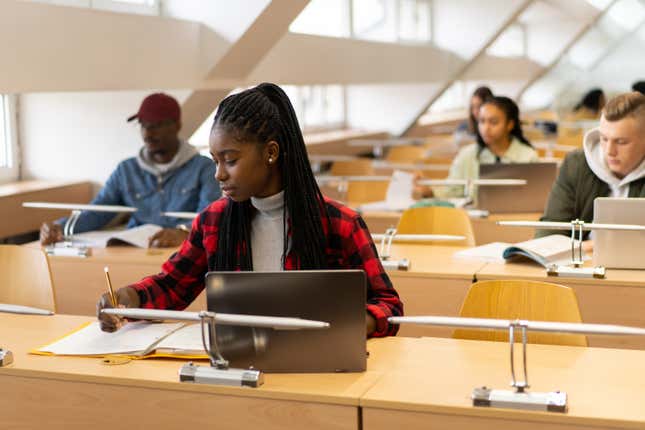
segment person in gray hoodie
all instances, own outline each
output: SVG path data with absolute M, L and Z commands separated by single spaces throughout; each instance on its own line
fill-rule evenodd
M 590 131 L 585 135 L 582 150 L 575 150 L 567 155 L 560 169 L 559 175 L 551 190 L 542 220 L 567 222 L 578 219 L 588 222 L 593 222 L 593 202 L 596 197 L 645 197 L 645 95 L 635 92 L 630 92 L 618 96 L 609 101 L 603 109 L 599 127 Z M 535 237 L 541 237 L 550 234 L 570 234 L 564 231 L 539 230 Z M 589 239 L 589 233 L 585 233 L 583 239 Z

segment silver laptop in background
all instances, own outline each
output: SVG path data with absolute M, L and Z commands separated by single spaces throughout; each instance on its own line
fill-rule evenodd
M 595 265 L 601 265 L 607 268 L 638 269 L 645 269 L 645 259 L 643 255 L 645 248 L 645 232 L 623 231 L 595 230 L 593 234 L 594 245 L 593 250 L 593 261 Z M 615 198 L 599 197 L 594 200 L 594 223 L 613 224 L 624 224 L 645 225 L 645 198 Z
M 224 358 L 230 361 L 232 367 L 245 368 L 252 367 L 266 372 L 295 373 L 336 372 L 359 372 L 365 370 L 367 357 L 365 316 L 366 294 L 366 278 L 363 270 L 324 270 L 320 271 L 247 272 L 209 272 L 206 276 L 208 310 L 216 312 L 302 318 L 330 322 L 330 328 L 322 330 L 279 330 L 226 326 L 217 326 L 218 344 Z
M 515 186 L 478 186 L 477 205 L 479 209 L 486 210 L 492 213 L 543 213 L 550 191 L 557 176 L 557 163 L 513 163 L 480 164 L 480 179 L 523 179 L 527 181 L 527 185 Z

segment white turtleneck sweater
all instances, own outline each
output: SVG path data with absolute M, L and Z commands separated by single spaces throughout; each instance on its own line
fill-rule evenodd
M 284 191 L 279 193 L 265 198 L 251 198 L 251 204 L 258 210 L 251 222 L 251 243 L 253 266 L 253 271 L 283 271 L 282 258 L 284 238 Z

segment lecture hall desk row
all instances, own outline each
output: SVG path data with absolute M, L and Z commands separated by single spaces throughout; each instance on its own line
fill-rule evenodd
M 47 317 L 3 314 L 0 318 L 0 337 L 3 347 L 14 352 L 14 364 L 0 369 L 0 379 L 5 395 L 0 405 L 2 428 L 39 428 L 44 425 L 53 430 L 136 428 L 154 429 L 199 428 L 236 429 L 321 429 L 361 430 L 482 428 L 487 429 L 509 428 L 527 430 L 637 429 L 645 427 L 642 388 L 645 384 L 645 351 L 538 345 L 528 347 L 529 382 L 533 391 L 563 390 L 568 394 L 569 410 L 566 414 L 472 407 L 470 397 L 472 388 L 483 386 L 506 389 L 510 380 L 507 343 L 433 338 L 389 338 L 368 340 L 367 372 L 361 373 L 311 374 L 266 374 L 264 385 L 256 389 L 178 383 L 178 369 L 184 361 L 160 359 L 132 361 L 121 365 L 104 365 L 96 358 L 37 356 L 26 353 L 66 334 L 92 318 L 59 314 Z
M 542 215 L 542 213 L 508 213 L 504 214 L 492 214 L 487 217 L 472 217 L 471 221 L 475 237 L 476 246 L 494 242 L 516 243 L 532 239 L 534 238 L 535 228 L 519 227 L 506 227 L 497 225 L 497 221 L 537 221 Z M 401 216 L 401 212 L 387 211 L 367 211 L 361 214 L 371 233 L 383 233 L 389 228 L 395 228 L 397 225 Z
M 454 258 L 453 254 L 464 247 L 419 245 L 415 244 L 393 244 L 391 252 L 393 259 L 408 258 L 411 263 L 410 271 L 388 271 L 389 276 L 404 302 L 406 315 L 438 315 L 457 316 L 464 298 L 473 280 L 504 279 L 517 279 L 534 280 L 558 283 L 572 287 L 576 292 L 584 322 L 616 324 L 645 327 L 645 271 L 608 269 L 606 279 L 563 278 L 546 277 L 545 269 L 533 263 L 520 263 L 498 264 L 480 261 Z M 67 314 L 94 315 L 96 301 L 106 290 L 103 267 L 109 266 L 113 284 L 118 287 L 134 282 L 147 275 L 157 273 L 161 265 L 172 253 L 173 249 L 153 250 L 125 247 L 110 247 L 103 249 L 95 249 L 93 255 L 85 259 L 70 257 L 50 257 L 58 313 Z M 588 338 L 591 346 L 645 349 L 645 338 L 592 336 Z M 434 336 L 449 337 L 453 333 L 451 329 L 419 326 L 407 326 L 401 328 L 400 334 L 404 336 Z M 203 294 L 188 308 L 192 310 L 206 309 L 205 299 Z
M 31 232 L 38 231 L 43 221 L 56 219 L 66 215 L 66 211 L 25 208 L 21 204 L 26 201 L 40 201 L 70 203 L 86 203 L 92 199 L 92 186 L 90 182 L 59 181 L 31 180 L 4 184 L 0 185 L 0 214 L 2 214 L 2 222 L 0 222 L 0 239 L 6 238 Z

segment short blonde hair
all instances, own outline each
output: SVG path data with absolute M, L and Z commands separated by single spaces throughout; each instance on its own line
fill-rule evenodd
M 602 114 L 607 121 L 617 121 L 628 117 L 632 117 L 638 120 L 645 121 L 645 95 L 638 92 L 628 92 L 615 97 L 608 101 L 603 110 Z

